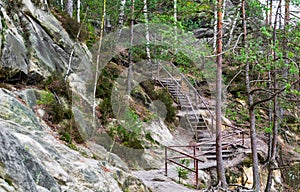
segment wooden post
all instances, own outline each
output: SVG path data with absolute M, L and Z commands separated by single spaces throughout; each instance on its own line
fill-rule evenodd
M 196 173 L 196 188 L 198 188 L 198 160 L 196 160 L 196 171 L 195 169 Z
M 167 153 L 167 147 L 165 147 L 165 176 L 167 176 L 167 160 L 168 162 Z
M 193 147 L 193 151 L 194 163 L 194 168 L 197 168 L 195 167 L 196 165 L 196 161 L 198 160 L 195 159 L 196 153 L 196 145 L 197 145 L 196 143 Z

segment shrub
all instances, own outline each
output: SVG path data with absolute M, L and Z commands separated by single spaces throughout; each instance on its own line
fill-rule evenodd
M 119 142 L 126 146 L 130 148 L 139 149 L 143 149 L 141 138 L 142 134 L 142 122 L 140 122 L 137 114 L 132 110 L 128 110 L 125 114 L 124 119 L 124 124 L 111 127 L 109 131 L 109 135 Z
M 165 89 L 164 89 L 157 91 L 157 93 L 156 100 L 160 100 L 161 101 L 165 104 L 167 112 L 165 121 L 169 123 L 173 123 L 175 120 L 176 114 L 176 110 L 174 106 L 173 105 L 173 100 L 169 94 L 169 92 Z
M 158 100 L 164 103 L 166 107 L 167 112 L 165 121 L 168 123 L 172 123 L 175 121 L 176 113 L 176 109 L 173 105 L 173 100 L 169 93 L 166 89 L 155 90 L 154 82 L 149 80 L 142 82 L 141 85 L 144 90 L 147 94 L 152 100 Z
M 65 12 L 60 11 L 59 9 L 54 8 L 53 7 L 52 12 L 56 18 L 60 21 L 63 27 L 68 33 L 72 39 L 76 39 L 79 31 L 81 29 L 78 40 L 83 41 L 85 41 L 89 39 L 89 33 L 86 29 L 86 27 L 82 27 L 81 25 L 83 24 L 77 22 L 76 19 L 71 17 Z

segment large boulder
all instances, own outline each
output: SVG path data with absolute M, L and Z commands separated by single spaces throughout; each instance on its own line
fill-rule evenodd
M 129 173 L 123 172 L 129 168 L 120 169 L 122 165 L 127 166 L 122 161 L 116 157 L 112 157 L 118 161 L 118 168 L 111 165 L 104 159 L 100 161 L 92 158 L 95 153 L 91 150 L 83 146 L 77 147 L 74 150 L 66 146 L 62 141 L 58 140 L 58 135 L 51 130 L 44 121 L 34 114 L 34 110 L 26 105 L 34 104 L 34 91 L 21 91 L 16 94 L 8 90 L 0 89 L 0 107 L 1 111 L 0 118 L 0 191 L 22 191 L 26 192 L 45 191 L 62 191 L 75 192 L 79 191 L 92 192 L 102 191 L 113 192 L 135 189 L 139 191 L 148 191 L 148 189 L 141 180 Z M 94 145 L 94 150 L 102 147 Z M 18 95 L 22 95 L 25 101 L 21 99 Z M 102 153 L 108 153 L 103 148 Z
M 52 73 L 66 74 L 71 72 L 80 65 L 91 62 L 88 49 L 85 44 L 82 44 L 71 39 L 66 31 L 55 17 L 49 10 L 43 1 L 34 1 L 35 5 L 31 0 L 4 1 L 0 0 L 1 7 L 0 5 L 1 12 L 0 16 L 1 22 L 0 26 L 1 32 L 0 69 L 1 73 L 0 78 L 7 81 L 16 81 L 25 80 L 30 83 L 35 83 L 47 77 Z

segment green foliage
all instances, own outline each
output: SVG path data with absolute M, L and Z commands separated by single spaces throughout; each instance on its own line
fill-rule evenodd
M 265 127 L 264 131 L 266 132 L 264 133 L 270 133 L 268 134 L 272 133 L 272 127 Z
M 178 174 L 179 180 L 179 184 L 180 182 L 181 177 L 182 179 L 186 179 L 189 177 L 187 177 L 189 172 L 190 171 L 180 166 L 177 166 L 176 169 Z M 179 163 L 187 167 L 189 167 L 190 163 L 190 159 L 180 159 L 180 162 Z
M 123 124 L 120 124 L 116 126 L 112 126 L 109 131 L 109 135 L 113 138 L 114 138 L 125 146 L 136 149 L 143 149 L 142 143 L 142 122 L 139 121 L 139 118 L 137 114 L 132 110 L 128 110 L 125 114 Z
M 77 40 L 77 36 L 79 32 L 79 34 L 78 40 L 86 42 L 89 38 L 89 33 L 86 26 L 82 26 L 83 24 L 77 22 L 75 18 L 71 17 L 65 12 L 63 12 L 58 9 L 52 9 L 52 12 L 61 23 L 64 29 L 67 31 L 71 38 Z M 80 34 L 79 31 L 79 29 L 80 30 Z M 94 36 L 93 37 L 94 39 Z
M 13 180 L 10 178 L 7 177 L 3 180 L 7 183 L 9 184 L 7 185 L 14 186 L 13 184 Z
M 37 100 L 37 104 L 42 105 L 46 113 L 44 119 L 54 124 L 58 124 L 63 118 L 64 120 L 65 114 L 67 112 L 64 108 L 54 96 L 52 93 L 48 92 L 41 92 Z
M 111 91 L 115 81 L 120 73 L 121 73 L 122 69 L 121 67 L 113 63 L 108 63 L 105 67 L 100 75 L 98 79 L 96 90 L 96 96 L 97 98 L 101 98 L 103 99 L 101 103 L 99 105 L 97 109 L 100 113 L 101 115 L 100 120 L 102 124 L 107 124 L 108 122 L 109 117 L 113 117 L 113 113 L 111 103 Z
M 60 140 L 62 140 L 68 143 L 71 143 L 72 142 L 72 138 L 70 134 L 67 132 L 63 132 L 60 137 Z
M 41 92 L 40 95 L 40 99 L 37 100 L 37 104 L 42 105 L 49 105 L 54 102 L 55 98 L 53 94 L 49 92 L 45 91 L 46 92 Z
M 283 175 L 285 182 L 289 187 L 289 191 L 299 191 L 300 189 L 299 178 L 300 180 L 300 174 L 299 169 L 300 171 L 300 165 L 299 163 L 295 163 L 295 164 L 290 166 L 290 167 L 283 170 Z
M 150 131 L 146 131 L 145 135 L 145 139 L 146 139 L 152 143 L 153 144 L 157 144 L 159 143 L 155 140 L 153 138 Z
M 59 96 L 62 97 L 66 98 L 68 102 L 68 104 L 71 104 L 72 102 L 72 97 L 70 88 L 67 82 L 64 81 L 64 77 L 59 72 L 55 72 L 57 73 L 54 73 L 40 84 L 38 85 L 40 89 L 44 89 L 53 93 L 54 93 Z
M 157 91 L 156 100 L 158 100 L 164 103 L 166 107 L 167 112 L 165 121 L 169 123 L 173 123 L 175 120 L 176 114 L 176 110 L 174 106 L 173 105 L 173 100 L 166 89 L 162 89 Z
M 141 85 L 142 87 L 151 99 L 152 100 L 158 100 L 162 102 L 163 102 L 166 107 L 167 112 L 165 121 L 168 123 L 174 123 L 174 122 L 176 118 L 176 109 L 173 105 L 173 100 L 168 91 L 165 89 L 156 90 L 154 84 L 155 83 L 148 80 L 141 83 Z

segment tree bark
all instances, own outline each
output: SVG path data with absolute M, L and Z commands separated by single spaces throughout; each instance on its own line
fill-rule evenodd
M 125 6 L 126 0 L 121 0 L 120 11 L 119 17 L 119 21 L 118 23 L 119 25 L 118 38 L 120 38 L 122 32 L 122 28 L 124 21 L 125 10 Z
M 260 183 L 259 168 L 258 164 L 257 145 L 257 140 L 255 124 L 256 119 L 255 116 L 253 103 L 253 96 L 251 92 L 250 85 L 250 78 L 249 74 L 250 68 L 249 63 L 250 62 L 246 61 L 246 71 L 245 69 L 246 86 L 248 101 L 249 110 L 250 128 L 251 149 L 252 153 L 252 157 L 253 177 L 253 188 L 255 192 L 259 192 L 260 190 Z M 243 31 L 244 29 L 243 36 L 243 41 L 245 49 L 247 49 L 246 41 L 247 33 L 246 23 L 245 6 L 245 0 L 242 0 L 242 7 L 243 27 Z
M 175 42 L 177 45 L 177 0 L 174 0 L 173 3 L 174 18 L 174 26 L 175 38 Z M 177 54 L 177 49 L 175 49 L 175 53 Z
M 81 5 L 80 1 L 81 0 L 77 0 L 77 22 L 80 23 L 80 3 Z
M 131 80 L 132 72 L 133 58 L 132 54 L 133 38 L 133 34 L 134 18 L 134 0 L 131 0 L 132 3 L 131 8 L 131 15 L 130 32 L 130 45 L 131 45 L 129 53 L 129 65 L 128 69 L 127 84 L 127 95 L 130 95 L 131 89 Z
M 67 3 L 67 12 L 70 17 L 73 17 L 73 0 L 68 0 Z
M 273 12 L 272 14 L 273 8 L 273 0 L 270 0 L 269 7 L 269 26 L 273 25 L 272 24 L 272 16 Z
M 213 1 L 216 2 L 214 6 L 214 28 L 213 43 L 213 50 L 215 54 L 217 50 L 217 44 L 216 46 L 217 41 L 218 27 L 217 29 L 218 17 L 218 8 L 217 1 Z
M 229 37 L 226 45 L 226 49 L 228 49 L 229 48 L 233 37 L 233 33 L 236 27 L 237 20 L 239 19 L 241 5 L 241 1 L 240 1 L 237 8 L 236 9 L 236 14 L 232 23 L 232 25 L 229 33 Z
M 147 0 L 144 0 L 144 6 L 143 8 L 145 20 L 146 32 L 146 53 L 149 66 L 151 63 L 151 59 L 150 50 L 149 45 L 150 47 L 150 40 L 149 27 L 148 23 L 149 25 L 148 15 Z
M 290 4 L 290 0 L 285 0 L 285 8 L 284 25 L 284 32 L 283 47 L 284 47 L 283 52 L 283 56 L 286 57 L 287 57 L 287 51 L 286 51 L 288 47 L 287 48 L 288 43 L 287 32 L 288 34 L 287 28 L 289 24 L 289 18 L 290 20 L 289 16 Z M 286 81 L 288 76 L 288 71 L 287 67 L 284 67 L 283 72 L 283 76 Z
M 103 3 L 103 11 L 101 23 L 101 27 L 99 40 L 99 44 L 97 52 L 96 63 L 95 77 L 93 93 L 93 106 L 92 110 L 93 120 L 93 126 L 96 126 L 96 92 L 97 84 L 99 73 L 100 54 L 100 53 L 102 45 L 102 42 L 104 30 L 105 19 L 106 11 L 106 0 L 104 0 Z
M 222 188 L 227 188 L 227 184 L 225 175 L 225 171 L 223 163 L 222 152 L 222 110 L 221 112 L 222 106 L 222 53 L 222 4 L 222 0 L 218 0 L 217 4 L 218 10 L 217 19 L 218 17 L 217 28 L 217 70 L 216 91 L 216 149 L 217 167 L 218 179 L 221 184 Z
M 271 157 L 269 161 L 269 168 L 268 173 L 267 184 L 265 190 L 265 192 L 269 192 L 271 189 L 272 182 L 273 176 L 273 167 L 275 166 L 276 158 L 277 139 L 278 125 L 278 117 L 279 113 L 278 104 L 278 95 L 276 95 L 273 100 L 273 131 L 272 140 Z M 281 8 L 281 0 L 280 0 L 278 5 L 275 17 L 274 25 L 273 30 L 273 46 L 277 45 L 276 44 L 276 28 L 278 15 Z M 274 77 L 274 91 L 278 90 L 277 72 L 277 68 L 275 64 Z M 273 59 L 275 62 L 276 58 L 276 52 L 274 52 Z
M 64 10 L 64 1 L 62 0 L 60 0 L 61 10 Z

